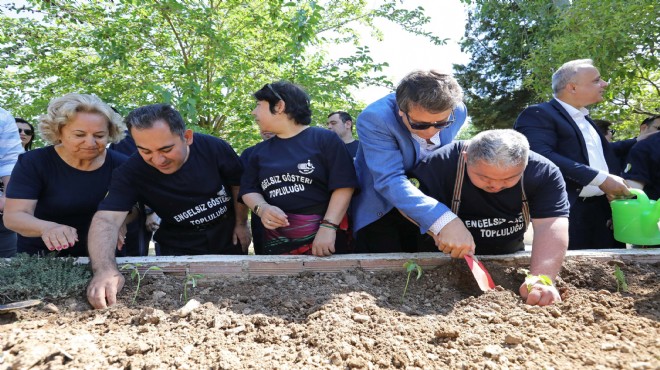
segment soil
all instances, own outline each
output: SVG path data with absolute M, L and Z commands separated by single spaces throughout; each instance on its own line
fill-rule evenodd
M 136 284 L 128 282 L 120 294 L 120 303 L 108 310 L 92 311 L 83 296 L 0 315 L 0 369 L 254 369 L 280 368 L 285 369 L 442 369 L 660 369 L 660 264 L 621 264 L 629 287 L 628 292 L 618 292 L 613 274 L 614 264 L 585 259 L 565 261 L 559 284 L 563 302 L 547 307 L 535 307 L 524 304 L 517 292 L 523 277 L 514 268 L 488 261 L 487 265 L 498 286 L 495 290 L 481 294 L 462 260 L 425 272 L 418 281 L 413 274 L 404 300 L 402 295 L 406 280 L 405 271 L 369 272 L 355 270 L 332 274 L 308 273 L 293 277 L 201 278 L 190 296 L 201 305 L 182 313 L 183 277 L 146 276 L 135 303 L 131 303 Z

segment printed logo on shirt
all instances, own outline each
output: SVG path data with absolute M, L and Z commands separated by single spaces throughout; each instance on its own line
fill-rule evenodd
M 478 238 L 502 238 L 507 239 L 514 235 L 524 232 L 525 228 L 524 218 L 521 212 L 515 219 L 497 218 L 469 219 L 464 220 L 465 227 L 471 230 L 475 230 Z
M 313 173 L 313 172 L 315 169 L 315 168 L 311 162 L 312 161 L 308 159 L 307 163 L 299 163 L 297 166 L 300 173 L 306 175 Z
M 228 196 L 224 186 L 223 184 L 222 187 L 217 193 L 218 197 L 219 196 L 227 197 Z
M 412 184 L 414 186 L 417 188 L 421 187 L 420 186 L 420 181 L 416 178 L 408 178 L 408 179 Z
M 231 199 L 228 195 L 224 186 L 216 193 L 217 197 L 213 197 L 204 202 L 197 205 L 173 217 L 175 222 L 180 223 L 188 222 L 192 225 L 201 225 L 212 221 L 224 215 L 228 210 L 227 204 L 231 203 Z

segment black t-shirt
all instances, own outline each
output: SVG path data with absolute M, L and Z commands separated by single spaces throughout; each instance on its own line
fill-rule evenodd
M 315 127 L 308 127 L 294 137 L 283 139 L 276 136 L 256 145 L 250 154 L 248 164 L 241 182 L 240 196 L 249 193 L 261 193 L 267 202 L 278 207 L 288 213 L 304 213 L 310 209 L 318 209 L 319 205 L 327 206 L 333 189 L 357 187 L 357 181 L 352 159 L 345 145 L 337 135 L 328 130 Z
M 161 227 L 154 236 L 155 240 L 166 242 L 162 235 L 176 229 L 193 230 L 204 225 L 219 222 L 225 227 L 234 229 L 234 210 L 230 187 L 239 185 L 242 168 L 239 158 L 229 144 L 217 137 L 195 133 L 188 158 L 179 170 L 171 174 L 165 174 L 146 163 L 138 153 L 131 156 L 124 166 L 115 171 L 108 195 L 99 206 L 99 210 L 120 211 L 127 211 L 138 201 L 148 204 L 162 220 Z M 189 239 L 191 245 L 206 245 L 205 237 L 199 233 L 192 233 Z
M 635 144 L 629 152 L 624 170 L 622 174 L 623 178 L 645 183 L 644 191 L 650 199 L 655 200 L 660 199 L 660 133 L 651 136 L 646 139 Z
M 53 146 L 49 146 L 21 154 L 13 171 L 7 191 L 7 198 L 38 200 L 33 214 L 36 218 L 74 227 L 77 231 L 79 241 L 73 247 L 62 251 L 61 255 L 87 256 L 87 235 L 91 220 L 99 204 L 107 193 L 113 172 L 117 168 L 127 160 L 127 156 L 112 150 L 107 150 L 105 161 L 101 167 L 92 171 L 84 171 L 76 169 L 70 166 L 58 155 Z M 48 251 L 41 237 L 25 237 L 18 235 L 18 251 L 32 253 L 39 250 Z
M 522 190 L 520 182 L 514 186 L 496 193 L 489 193 L 472 185 L 466 170 L 464 177 L 460 207 L 458 215 L 472 235 L 475 241 L 477 254 L 498 254 L 498 245 L 503 245 L 522 240 L 525 229 L 522 211 Z M 545 158 L 530 151 L 528 164 L 523 174 L 523 181 L 530 211 L 531 218 L 569 217 L 569 206 L 564 181 L 558 167 Z M 411 172 L 409 176 L 419 180 L 421 191 L 450 207 L 452 199 L 460 150 L 460 142 L 455 142 L 437 150 Z
M 345 145 L 347 148 L 351 157 L 351 158 L 355 159 L 357 152 L 359 144 L 359 140 L 355 140 Z

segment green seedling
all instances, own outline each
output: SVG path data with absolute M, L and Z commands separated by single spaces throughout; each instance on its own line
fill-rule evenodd
M 135 293 L 132 300 L 132 304 L 135 304 L 138 295 L 140 290 L 140 286 L 142 281 L 148 272 L 152 270 L 163 270 L 157 266 L 151 266 L 145 270 L 141 275 L 139 269 L 139 268 L 143 266 L 142 264 L 125 264 L 121 266 L 121 270 L 130 270 L 130 278 L 137 281 L 137 285 L 136 288 Z
M 406 285 L 405 285 L 402 297 L 402 304 L 404 300 L 407 290 L 412 272 L 416 270 L 417 272 L 417 279 L 420 279 L 422 275 L 423 270 L 422 267 L 412 260 L 409 260 L 403 264 L 403 266 L 406 270 L 407 274 L 407 278 Z
M 542 284 L 548 286 L 552 286 L 554 285 L 552 280 L 549 276 L 541 274 L 539 275 L 533 275 L 528 269 L 520 268 L 517 273 L 525 274 L 525 282 L 528 292 L 531 292 L 533 285 L 540 282 Z
M 206 277 L 202 274 L 188 274 L 187 272 L 184 284 L 183 296 L 184 302 L 188 302 L 188 287 L 190 284 L 191 288 L 191 292 L 197 285 L 197 280 Z
M 617 285 L 617 292 L 624 291 L 622 292 L 627 292 L 628 290 L 628 285 L 627 285 L 624 273 L 617 264 L 616 266 L 615 264 L 615 269 L 613 275 L 615 276 Z

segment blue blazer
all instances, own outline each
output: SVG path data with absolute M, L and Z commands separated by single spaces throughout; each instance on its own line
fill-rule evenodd
M 583 187 L 589 184 L 598 174 L 598 170 L 589 166 L 587 147 L 580 129 L 567 112 L 555 98 L 551 101 L 528 107 L 518 116 L 513 128 L 525 135 L 529 141 L 531 150 L 546 157 L 559 167 L 565 180 L 569 201 L 571 205 L 576 200 Z M 586 118 L 599 134 L 606 162 L 610 173 L 617 175 L 621 173 L 620 161 L 617 157 L 612 146 L 605 138 L 589 117 Z M 627 151 L 634 144 L 635 138 L 618 144 L 618 150 Z
M 409 181 L 405 173 L 415 167 L 420 161 L 420 146 L 412 137 L 410 132 L 399 115 L 399 111 L 394 92 L 369 105 L 357 118 L 356 126 L 360 142 L 355 160 L 355 164 L 360 190 L 353 198 L 352 205 L 355 231 L 360 229 L 374 222 L 395 207 L 401 210 L 420 225 L 420 233 L 425 233 L 436 220 L 449 209 L 443 204 L 432 198 L 425 195 Z M 452 141 L 466 120 L 467 112 L 465 105 L 461 104 L 454 109 L 455 123 L 439 132 L 442 146 Z

